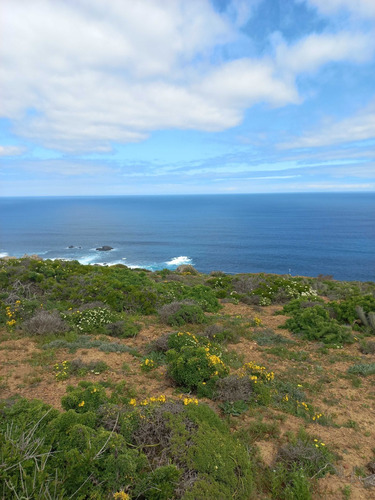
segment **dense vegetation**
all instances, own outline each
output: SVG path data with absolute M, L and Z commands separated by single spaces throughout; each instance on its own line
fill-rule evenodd
M 229 499 L 311 499 L 317 479 L 334 472 L 337 456 L 319 437 L 319 426 L 311 433 L 301 430 L 289 434 L 279 446 L 271 467 L 264 464 L 255 445 L 259 436 L 279 436 L 278 426 L 258 420 L 247 427 L 231 428 L 232 421 L 237 417 L 267 409 L 298 418 L 307 425 L 328 426 L 338 425 L 316 405 L 297 379 L 286 379 L 260 363 L 244 359 L 229 346 L 243 338 L 251 338 L 270 355 L 293 361 L 310 362 L 309 354 L 302 350 L 290 350 L 298 341 L 315 342 L 322 353 L 358 342 L 362 355 L 374 354 L 375 316 L 375 283 L 339 283 L 329 277 L 305 278 L 259 274 L 230 276 L 218 272 L 203 276 L 187 265 L 178 272 L 131 270 L 123 266 L 85 266 L 75 262 L 23 259 L 0 260 L 0 312 L 1 340 L 33 338 L 43 353 L 54 355 L 58 349 L 73 353 L 80 349 L 129 354 L 139 361 L 141 373 L 152 375 L 161 366 L 165 367 L 165 376 L 174 391 L 172 397 L 161 393 L 139 398 L 138 388 L 127 381 L 113 383 L 98 378 L 96 382 L 84 380 L 90 373 L 99 377 L 109 369 L 104 361 L 75 359 L 55 362 L 53 366 L 56 383 L 74 377 L 82 379 L 74 385 L 68 385 L 59 410 L 41 401 L 16 397 L 0 400 L 0 491 L 3 498 L 67 499 Z M 278 312 L 288 316 L 284 326 L 295 336 L 291 339 L 265 328 L 257 315 L 247 318 L 219 316 L 224 303 L 252 305 L 254 311 L 279 304 Z M 150 321 L 166 327 L 165 333 L 140 350 L 129 344 Z M 357 363 L 348 370 L 348 377 L 366 377 L 375 373 L 375 363 Z

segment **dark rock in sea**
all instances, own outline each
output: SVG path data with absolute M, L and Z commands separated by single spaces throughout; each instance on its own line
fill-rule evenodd
M 95 249 L 98 251 L 109 251 L 113 249 L 113 247 L 105 245 L 103 246 Z
M 75 248 L 73 245 L 71 245 L 67 247 L 70 249 Z

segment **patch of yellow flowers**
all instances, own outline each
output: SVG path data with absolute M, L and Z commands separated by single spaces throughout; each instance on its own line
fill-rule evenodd
M 324 444 L 326 443 L 321 442 L 320 443 L 318 439 L 314 439 L 314 444 L 316 448 L 323 447 L 327 446 Z
M 238 376 L 241 378 L 247 376 L 255 383 L 260 381 L 271 382 L 274 378 L 274 372 L 267 372 L 266 367 L 257 364 L 253 362 L 248 362 L 243 365 L 238 372 Z
M 194 398 L 187 397 L 183 398 L 183 404 L 186 406 L 190 404 L 193 404 L 198 405 L 199 402 L 197 398 Z
M 159 403 L 164 404 L 166 401 L 166 396 L 164 395 L 159 395 L 161 396 L 147 398 L 139 402 L 139 405 L 142 406 L 146 406 L 153 403 Z M 130 405 L 135 407 L 138 404 L 136 399 L 135 398 L 131 398 L 129 402 Z
M 7 318 L 6 325 L 7 326 L 11 329 L 13 328 L 16 323 L 16 318 L 15 320 L 21 301 L 17 300 L 14 305 L 13 308 L 11 306 L 7 306 L 6 309 L 6 314 Z
M 113 498 L 113 499 L 118 500 L 130 500 L 131 496 L 130 498 L 129 494 L 128 494 L 121 490 L 122 491 L 116 492 L 114 493 Z
M 65 380 L 69 375 L 68 376 L 69 364 L 66 360 L 61 363 L 56 363 L 54 366 L 55 372 L 55 376 L 56 380 Z

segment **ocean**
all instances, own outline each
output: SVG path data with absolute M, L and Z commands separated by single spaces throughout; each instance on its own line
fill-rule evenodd
M 375 193 L 298 193 L 288 194 L 153 196 L 0 198 L 0 256 L 10 255 L 19 257 L 25 254 L 37 254 L 46 259 L 74 259 L 86 264 L 109 264 L 121 263 L 133 268 L 138 267 L 154 270 L 166 268 L 174 269 L 180 264 L 193 264 L 200 272 L 221 271 L 228 273 L 254 273 L 261 272 L 307 276 L 332 275 L 336 279 L 346 280 L 375 281 Z M 104 245 L 114 247 L 110 252 L 95 250 Z

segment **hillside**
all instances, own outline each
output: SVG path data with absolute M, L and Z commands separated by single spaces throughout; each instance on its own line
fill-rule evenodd
M 313 278 L 256 274 L 226 275 L 218 271 L 204 276 L 188 265 L 176 272 L 132 270 L 124 266 L 84 266 L 75 261 L 47 261 L 25 258 L 0 260 L 0 488 L 3 499 L 25 498 L 46 499 L 243 499 L 368 499 L 375 495 L 375 432 L 374 427 L 375 373 L 375 283 L 339 282 L 328 276 Z

